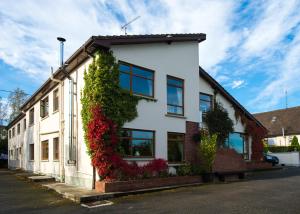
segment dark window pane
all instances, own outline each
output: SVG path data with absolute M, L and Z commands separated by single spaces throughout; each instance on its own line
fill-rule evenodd
M 153 132 L 151 131 L 132 131 L 132 138 L 136 138 L 149 139 L 153 139 Z
M 182 88 L 172 87 L 173 86 L 168 86 L 167 91 L 168 94 L 167 97 L 168 104 L 173 105 L 182 106 L 183 102 L 183 97 Z
M 132 155 L 131 152 L 130 139 L 121 139 L 120 144 L 120 151 L 121 149 L 120 153 L 125 156 L 130 156 Z
M 168 134 L 168 161 L 171 162 L 182 162 L 184 159 L 184 149 L 183 145 L 184 141 L 184 135 L 174 134 Z
M 130 75 L 128 75 L 130 74 L 120 73 L 119 82 L 120 80 L 120 87 L 127 90 L 130 90 Z
M 132 150 L 133 156 L 153 156 L 153 145 L 152 140 L 133 140 L 132 143 Z
M 153 96 L 152 92 L 153 90 L 152 80 L 149 80 L 135 76 L 132 76 L 132 89 L 133 93 L 138 94 L 144 95 L 147 96 Z
M 132 71 L 134 75 L 135 75 L 144 76 L 142 77 L 153 79 L 153 72 L 149 71 L 136 67 L 132 66 Z
M 130 66 L 123 64 L 119 64 L 119 71 L 126 72 L 128 72 L 129 74 L 130 70 Z
M 121 133 L 121 137 L 130 137 L 130 135 L 131 131 L 129 130 L 122 130 Z
M 175 86 L 183 87 L 183 81 L 178 79 L 170 78 L 168 78 L 167 81 L 168 84 L 177 85 Z

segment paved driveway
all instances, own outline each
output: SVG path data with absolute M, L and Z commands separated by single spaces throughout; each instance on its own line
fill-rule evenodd
M 63 213 L 244 213 L 300 213 L 300 168 L 288 168 L 281 170 L 256 173 L 247 181 L 226 184 L 206 185 L 197 187 L 185 188 L 148 194 L 125 197 L 113 200 L 114 204 L 110 206 L 88 209 L 64 199 L 62 199 L 54 193 L 42 189 L 25 181 L 16 179 L 16 177 L 9 172 L 0 170 L 0 213 L 54 213 L 58 214 Z

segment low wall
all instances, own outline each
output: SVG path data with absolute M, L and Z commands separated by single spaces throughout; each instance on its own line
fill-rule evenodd
M 283 152 L 281 153 L 270 153 L 270 155 L 274 155 L 274 156 L 278 157 L 279 160 L 279 164 L 283 164 L 289 166 L 300 166 L 300 159 L 299 152 Z
M 228 149 L 222 148 L 224 149 L 218 149 L 214 162 L 213 167 L 213 172 L 226 172 L 241 171 L 245 171 L 247 168 L 246 163 L 243 158 L 243 156 L 239 154 L 233 149 Z
M 96 191 L 101 192 L 122 192 L 135 190 L 153 188 L 158 187 L 162 187 L 176 185 L 193 184 L 202 182 L 202 178 L 199 176 L 174 176 L 176 177 L 157 178 L 153 178 L 137 180 L 125 181 L 117 181 L 113 182 L 97 181 L 96 184 Z

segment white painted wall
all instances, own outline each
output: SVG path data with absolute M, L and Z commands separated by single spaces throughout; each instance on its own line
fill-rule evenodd
M 292 140 L 294 136 L 296 136 L 297 137 L 299 142 L 300 142 L 300 135 L 285 135 L 287 136 L 281 136 L 271 137 L 267 139 L 268 143 L 268 145 L 277 146 L 290 146 Z
M 270 155 L 274 155 L 274 156 L 278 157 L 279 160 L 279 164 L 283 164 L 287 166 L 300 166 L 300 159 L 299 152 L 283 152 L 281 153 L 270 153 Z

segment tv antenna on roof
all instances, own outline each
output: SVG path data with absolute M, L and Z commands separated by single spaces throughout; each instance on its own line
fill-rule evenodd
M 136 17 L 130 21 L 126 23 L 122 26 L 121 25 L 121 30 L 124 30 L 125 35 L 127 35 L 127 26 L 128 26 L 135 21 L 141 17 L 142 16 L 138 16 Z

